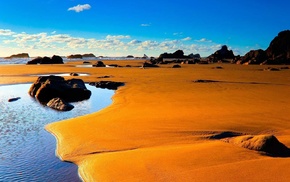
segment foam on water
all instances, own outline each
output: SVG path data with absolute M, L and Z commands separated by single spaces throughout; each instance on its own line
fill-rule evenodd
M 82 102 L 72 103 L 75 107 L 72 111 L 66 112 L 59 112 L 43 106 L 38 103 L 34 98 L 30 97 L 27 93 L 31 84 L 21 84 L 17 85 L 10 85 L 0 86 L 0 160 L 0 181 L 80 181 L 77 172 L 77 167 L 73 164 L 60 161 L 55 155 L 55 148 L 56 146 L 55 139 L 51 134 L 44 130 L 44 126 L 49 123 L 78 116 L 83 115 L 97 111 L 107 106 L 111 103 L 111 98 L 114 93 L 113 91 L 101 89 L 86 85 L 88 89 L 92 91 L 92 95 L 90 99 Z M 20 97 L 22 98 L 14 102 L 8 102 L 8 98 Z

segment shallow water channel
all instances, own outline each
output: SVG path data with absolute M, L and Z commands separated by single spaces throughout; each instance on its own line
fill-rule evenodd
M 54 136 L 47 132 L 44 128 L 45 125 L 49 123 L 75 117 L 98 111 L 112 103 L 111 98 L 115 91 L 104 89 L 100 89 L 86 84 L 87 88 L 92 91 L 92 95 L 90 99 L 82 102 L 72 103 L 75 107 L 72 111 L 66 112 L 61 112 L 50 109 L 41 105 L 27 94 L 31 84 L 16 84 L 14 85 L 0 85 L 0 181 L 53 181 L 70 182 L 81 181 L 77 172 L 77 166 L 71 163 L 63 162 L 57 158 L 55 154 L 56 142 Z M 20 99 L 14 102 L 8 102 L 8 98 L 14 98 L 16 97 L 20 97 Z

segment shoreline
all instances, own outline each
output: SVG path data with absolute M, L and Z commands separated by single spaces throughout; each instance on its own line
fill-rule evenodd
M 279 72 L 259 71 L 267 66 L 252 66 L 221 64 L 225 69 L 220 70 L 212 69 L 213 65 L 184 65 L 179 69 L 172 69 L 170 65 L 163 65 L 159 68 L 146 69 L 134 68 L 86 68 L 74 67 L 75 62 L 62 65 L 50 65 L 46 66 L 16 65 L 15 70 L 11 72 L 11 66 L 0 66 L 1 73 L 0 84 L 10 83 L 33 82 L 37 77 L 24 77 L 20 75 L 50 72 L 76 72 L 89 73 L 90 76 L 77 77 L 87 82 L 99 80 L 105 80 L 126 82 L 125 86 L 119 88 L 113 96 L 111 105 L 98 112 L 50 124 L 44 127 L 57 138 L 57 155 L 63 160 L 73 162 L 79 166 L 79 173 L 84 181 L 96 180 L 113 181 L 125 181 L 145 180 L 164 181 L 168 180 L 175 181 L 194 179 L 198 181 L 209 181 L 214 178 L 219 181 L 228 180 L 234 180 L 235 174 L 242 181 L 252 179 L 288 179 L 290 175 L 280 167 L 290 165 L 290 158 L 273 158 L 217 140 L 213 141 L 206 138 L 212 133 L 227 131 L 238 132 L 256 135 L 269 133 L 274 135 L 284 144 L 290 148 L 290 126 L 288 122 L 290 106 L 290 99 L 287 95 L 290 90 L 290 70 L 284 70 Z M 232 82 L 225 84 L 221 82 L 213 83 L 196 83 L 192 81 L 202 79 Z M 116 63 L 124 65 L 128 64 L 139 65 L 140 61 L 130 61 L 125 62 L 117 61 Z M 255 167 L 268 166 L 267 172 L 260 171 Z M 243 166 L 241 171 L 235 171 L 235 163 Z M 112 75 L 112 77 L 104 79 L 96 78 L 105 75 Z M 20 76 L 9 77 L 14 71 Z M 231 170 L 234 174 L 230 175 L 226 172 Z M 241 81 L 250 84 L 240 84 Z

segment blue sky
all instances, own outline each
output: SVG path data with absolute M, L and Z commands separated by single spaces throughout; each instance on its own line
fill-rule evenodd
M 185 54 L 199 53 L 203 56 L 207 56 L 215 51 L 225 44 L 237 54 L 243 55 L 251 49 L 266 49 L 273 38 L 282 30 L 290 29 L 290 15 L 289 11 L 290 1 L 286 0 L 267 1 L 257 0 L 229 1 L 203 0 L 198 1 L 194 0 L 138 0 L 127 0 L 123 1 L 111 0 L 102 1 L 98 0 L 47 0 L 43 1 L 35 0 L 11 0 L 0 2 L 0 56 L 7 56 L 25 51 L 32 56 L 51 56 L 56 54 L 65 56 L 78 53 L 93 53 L 97 56 L 126 56 L 130 54 L 136 56 L 142 56 L 146 54 L 150 56 L 157 56 L 164 52 L 173 52 L 179 49 L 184 50 Z

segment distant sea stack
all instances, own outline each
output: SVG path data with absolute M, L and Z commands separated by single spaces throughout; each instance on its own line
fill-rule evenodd
M 20 54 L 15 54 L 8 57 L 5 57 L 5 59 L 9 59 L 18 58 L 29 58 L 29 54 L 27 53 L 18 53 Z
M 96 56 L 94 54 L 90 53 L 88 54 L 75 54 L 67 56 L 68 59 L 76 59 L 91 58 L 95 58 Z
M 271 41 L 269 46 L 265 51 L 261 49 L 257 50 L 252 50 L 245 54 L 237 63 L 240 64 L 290 64 L 290 30 L 286 30 L 281 32 Z

